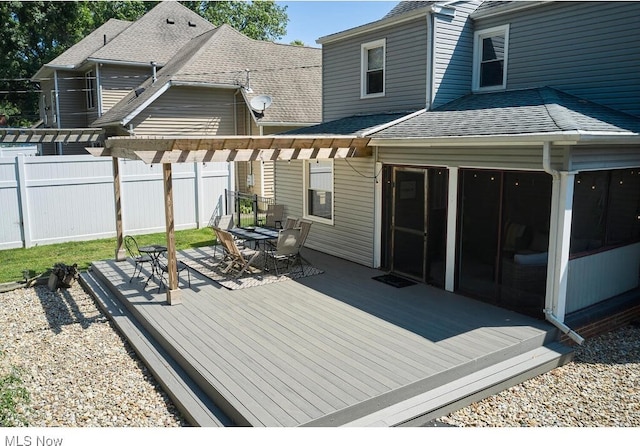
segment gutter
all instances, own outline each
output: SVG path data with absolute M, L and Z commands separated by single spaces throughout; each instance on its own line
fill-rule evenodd
M 558 319 L 551 308 L 544 308 L 543 311 L 546 320 L 550 322 L 573 340 L 579 345 L 583 345 L 584 339 L 582 337 L 565 324 Z M 547 141 L 543 143 L 543 170 L 555 179 L 560 179 L 560 171 L 556 170 L 551 167 L 550 152 L 551 143 Z M 555 267 L 550 269 L 552 270 L 547 269 L 547 273 L 551 272 L 552 276 L 551 278 L 547 277 L 547 281 L 552 280 L 552 283 L 555 283 Z M 557 247 L 557 242 L 555 244 Z

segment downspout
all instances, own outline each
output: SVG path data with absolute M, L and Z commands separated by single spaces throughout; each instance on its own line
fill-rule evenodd
M 546 307 L 547 303 L 545 298 L 545 307 L 543 311 L 546 319 L 579 345 L 583 344 L 584 340 L 581 336 L 565 324 L 559 320 L 553 312 L 553 309 Z M 551 167 L 550 146 L 551 146 L 550 142 L 543 142 L 543 168 L 545 172 L 552 176 L 554 180 L 560 181 L 560 172 L 552 168 Z M 555 275 L 556 269 L 555 267 L 550 270 L 552 271 L 547 270 L 552 276 L 547 278 L 547 282 L 555 283 Z M 554 252 L 557 246 L 557 239 L 554 244 Z

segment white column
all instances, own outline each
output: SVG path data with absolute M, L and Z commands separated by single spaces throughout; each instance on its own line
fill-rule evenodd
M 572 216 L 573 197 L 575 173 L 569 172 L 560 172 L 553 176 L 549 248 L 549 258 L 547 272 L 547 283 L 545 305 L 560 322 L 564 321 L 566 307 L 567 289 L 569 265 L 569 256 Z
M 452 292 L 454 291 L 455 283 L 456 257 L 457 214 L 458 206 L 457 207 L 458 187 L 458 179 L 459 167 L 448 167 L 449 176 L 448 181 L 448 191 L 446 245 L 446 258 L 445 281 L 445 290 Z

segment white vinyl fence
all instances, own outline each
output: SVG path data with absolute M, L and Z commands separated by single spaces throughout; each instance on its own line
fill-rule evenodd
M 0 249 L 27 247 L 71 241 L 107 238 L 116 236 L 112 158 L 98 158 L 91 155 L 65 156 L 18 156 L 0 158 Z M 233 189 L 234 180 L 230 163 L 187 163 L 173 165 L 173 186 L 175 230 L 205 227 L 217 206 L 224 206 L 225 189 Z M 142 162 L 120 159 L 122 213 L 124 234 L 163 232 L 165 228 L 164 195 L 161 165 L 147 165 Z

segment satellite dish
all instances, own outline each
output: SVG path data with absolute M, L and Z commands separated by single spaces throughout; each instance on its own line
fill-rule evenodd
M 250 101 L 250 105 L 253 110 L 261 114 L 270 106 L 272 102 L 272 98 L 267 95 L 258 95 L 260 96 L 253 97 Z

